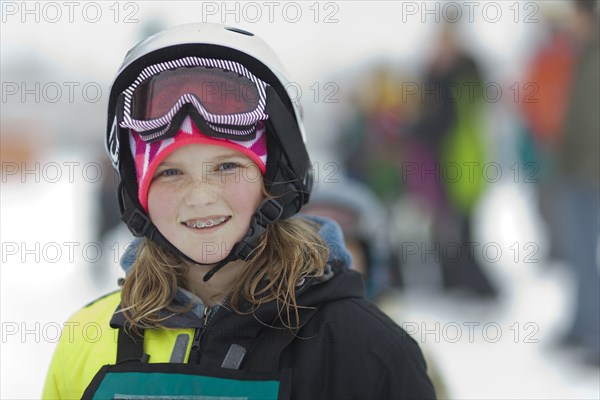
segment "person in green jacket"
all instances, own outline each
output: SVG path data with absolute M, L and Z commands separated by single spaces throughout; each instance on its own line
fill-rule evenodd
M 351 258 L 344 246 L 339 226 L 327 219 L 294 216 L 309 199 L 313 181 L 299 110 L 284 88 L 289 83 L 282 66 L 268 45 L 248 31 L 216 24 L 186 24 L 155 34 L 129 51 L 110 89 L 106 147 L 120 178 L 118 197 L 122 219 L 136 238 L 120 262 L 127 273 L 120 290 L 93 302 L 74 314 L 65 325 L 47 376 L 43 398 L 204 398 L 291 399 L 320 398 L 435 398 L 418 343 L 365 298 L 361 275 L 350 269 Z

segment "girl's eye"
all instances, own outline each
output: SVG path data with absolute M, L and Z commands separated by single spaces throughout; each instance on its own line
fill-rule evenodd
M 166 169 L 160 172 L 158 176 L 172 176 L 180 174 L 180 171 L 176 169 L 172 169 L 172 168 L 170 169 Z
M 226 171 L 233 170 L 240 167 L 240 164 L 239 164 L 235 162 L 224 162 L 219 165 L 219 170 Z

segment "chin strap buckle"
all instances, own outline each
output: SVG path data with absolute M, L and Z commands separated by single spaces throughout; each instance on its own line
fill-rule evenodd
M 248 258 L 257 246 L 261 236 L 265 233 L 268 225 L 278 220 L 281 216 L 283 212 L 283 207 L 280 203 L 273 199 L 266 199 L 259 206 L 252 219 L 249 230 L 245 238 L 239 242 L 234 250 L 238 257 L 244 260 Z
M 256 212 L 254 216 L 253 222 L 256 221 L 256 223 L 263 227 L 275 222 L 280 218 L 283 212 L 283 206 L 278 202 L 273 199 L 266 199 L 261 203 Z
M 120 210 L 122 215 L 121 218 L 126 224 L 131 233 L 136 237 L 141 237 L 147 234 L 147 230 L 152 226 L 152 224 L 148 216 L 146 215 L 137 208 L 134 202 L 131 198 L 123 182 L 121 182 L 118 189 L 119 193 L 118 197 Z
M 145 215 L 135 208 L 132 213 L 126 218 L 126 223 L 129 229 L 134 236 L 139 237 L 144 236 L 151 223 L 150 219 Z

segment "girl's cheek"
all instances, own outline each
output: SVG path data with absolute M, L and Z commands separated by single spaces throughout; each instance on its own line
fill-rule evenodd
M 175 184 L 172 182 L 156 182 L 151 185 L 149 192 L 149 198 L 151 197 L 156 201 L 166 206 L 166 205 L 174 203 L 179 196 L 182 189 L 181 185 Z
M 239 196 L 243 196 L 242 198 L 246 196 L 247 194 L 247 190 L 246 190 L 244 185 L 234 184 L 232 185 L 225 185 L 222 192 L 224 196 L 225 197 L 229 199 L 236 199 L 241 197 Z
M 262 175 L 258 167 L 252 167 L 250 168 L 246 168 L 241 171 L 243 171 L 241 175 L 243 175 L 241 177 L 245 183 L 254 185 L 257 184 L 262 184 Z
M 221 183 L 225 190 L 236 190 L 239 188 L 243 188 L 245 189 L 260 182 L 262 178 L 259 170 L 257 168 L 258 174 L 250 168 L 241 168 L 222 177 Z

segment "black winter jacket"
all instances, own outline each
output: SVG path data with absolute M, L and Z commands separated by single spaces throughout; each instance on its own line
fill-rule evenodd
M 408 334 L 364 297 L 364 287 L 362 275 L 348 268 L 349 257 L 344 247 L 339 226 L 320 220 L 322 234 L 332 250 L 325 277 L 306 279 L 297 286 L 297 302 L 302 307 L 300 317 L 301 328 L 293 335 L 278 322 L 278 311 L 274 302 L 263 304 L 251 314 L 239 315 L 225 306 L 213 307 L 207 315 L 196 309 L 187 313 L 174 315 L 164 321 L 165 327 L 194 334 L 194 345 L 187 348 L 184 360 L 206 370 L 221 372 L 232 347 L 243 348 L 246 354 L 237 360 L 241 375 L 246 371 L 263 372 L 277 370 L 284 371 L 280 383 L 280 396 L 285 393 L 292 399 L 435 399 L 434 389 L 426 371 L 426 365 L 418 345 Z M 47 383 L 47 389 L 70 387 L 69 378 L 65 376 L 64 364 L 97 365 L 95 369 L 116 359 L 116 342 L 103 338 L 103 353 L 98 355 L 99 343 L 72 343 L 61 340 Z M 78 313 L 78 326 L 100 314 L 101 309 L 110 310 L 110 304 L 118 304 L 118 296 L 112 295 L 89 306 Z M 110 321 L 111 328 L 121 328 L 126 324 L 122 313 L 115 312 Z M 145 332 L 152 333 L 154 348 L 165 348 L 167 342 L 159 332 Z M 150 362 L 156 362 L 157 355 L 150 354 Z M 184 302 L 179 295 L 175 301 Z M 71 393 L 80 393 L 80 388 Z

